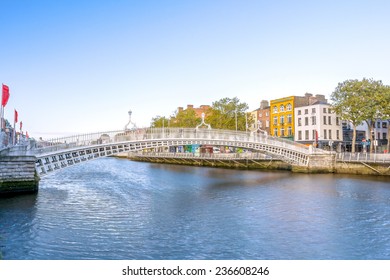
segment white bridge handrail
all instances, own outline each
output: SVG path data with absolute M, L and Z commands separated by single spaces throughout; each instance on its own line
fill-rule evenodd
M 137 129 L 113 131 L 89 133 L 47 140 L 38 141 L 36 147 L 31 152 L 36 155 L 53 153 L 53 152 L 81 147 L 92 146 L 113 143 L 119 143 L 136 141 L 138 142 L 154 140 L 188 139 L 193 140 L 211 140 L 226 141 L 226 147 L 229 141 L 234 141 L 249 142 L 266 144 L 272 146 L 281 147 L 299 152 L 305 154 L 323 154 L 325 151 L 311 147 L 289 140 L 265 135 L 260 133 L 229 130 L 211 129 L 179 128 L 137 128 Z

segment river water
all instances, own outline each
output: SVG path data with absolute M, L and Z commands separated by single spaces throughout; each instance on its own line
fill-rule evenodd
M 113 158 L 105 158 L 72 167 L 41 179 L 39 194 L 0 199 L 0 257 L 4 259 L 322 259 L 390 259 L 390 184 L 388 178 L 354 176 L 293 174 L 288 172 L 250 171 L 144 163 Z

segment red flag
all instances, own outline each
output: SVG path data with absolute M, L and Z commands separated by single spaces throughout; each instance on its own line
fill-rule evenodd
M 26 133 L 26 137 L 28 140 L 29 136 L 27 130 Z
M 2 84 L 2 102 L 1 104 L 4 108 L 5 107 L 8 101 L 9 97 L 9 87 L 6 85 Z
M 14 111 L 14 123 L 17 123 L 18 121 L 18 113 L 15 109 Z
M 23 125 L 21 120 L 20 125 L 20 132 L 22 129 L 22 125 Z

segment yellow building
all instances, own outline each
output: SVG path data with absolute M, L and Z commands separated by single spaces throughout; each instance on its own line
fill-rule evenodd
M 272 136 L 282 137 L 286 137 L 292 140 L 294 140 L 295 127 L 294 122 L 295 121 L 294 110 L 296 107 L 300 107 L 309 105 L 314 102 L 320 100 L 326 100 L 323 95 L 314 95 L 307 93 L 303 96 L 291 96 L 270 101 L 270 108 L 271 120 L 270 131 Z
M 270 106 L 271 118 L 270 120 L 271 124 L 270 131 L 272 136 L 282 137 L 286 137 L 292 140 L 294 139 L 294 133 L 295 129 L 294 124 L 294 108 L 307 105 L 308 97 L 290 96 L 288 97 L 272 100 L 270 102 Z

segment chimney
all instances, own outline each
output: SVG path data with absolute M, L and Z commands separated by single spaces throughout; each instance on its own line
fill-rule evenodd
M 260 109 L 266 109 L 264 108 L 269 107 L 269 102 L 266 100 L 262 100 L 260 103 Z
M 178 107 L 178 111 L 179 113 L 183 111 L 183 107 Z
M 193 109 L 194 106 L 192 105 L 187 105 L 187 109 Z

